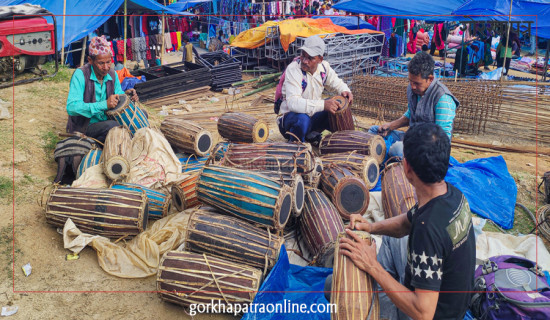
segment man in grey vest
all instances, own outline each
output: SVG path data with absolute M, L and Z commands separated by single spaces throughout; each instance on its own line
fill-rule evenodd
M 407 89 L 408 110 L 398 119 L 380 126 L 372 126 L 369 130 L 370 133 L 379 134 L 393 144 L 388 153 L 389 157 L 396 156 L 403 157 L 403 142 L 404 132 L 396 130 L 406 126 L 410 127 L 420 123 L 434 123 L 440 126 L 450 140 L 452 136 L 453 124 L 457 108 L 459 107 L 459 102 L 452 94 L 444 84 L 434 77 L 434 67 L 435 63 L 432 57 L 426 52 L 418 52 L 411 60 L 408 65 L 409 77 L 409 85 Z
M 112 109 L 116 107 L 118 103 L 118 94 L 126 94 L 131 95 L 131 101 L 138 101 L 138 97 L 134 89 L 130 89 L 125 92 L 121 89 L 121 85 L 116 72 L 111 68 L 112 56 L 109 44 L 103 36 L 92 38 L 89 48 L 88 64 L 74 71 L 70 84 L 70 88 L 67 100 L 66 108 L 69 116 L 66 129 L 68 133 L 80 132 L 103 143 L 110 129 L 119 125 L 116 121 L 108 119 L 105 113 L 108 109 Z

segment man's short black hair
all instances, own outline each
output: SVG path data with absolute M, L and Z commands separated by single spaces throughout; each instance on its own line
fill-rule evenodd
M 424 79 L 428 79 L 428 77 L 434 73 L 434 68 L 435 62 L 431 55 L 425 52 L 420 51 L 412 58 L 408 65 L 408 72 L 416 76 L 420 75 Z
M 440 126 L 433 123 L 421 123 L 412 126 L 405 134 L 403 142 L 403 147 L 404 157 L 412 168 L 420 180 L 427 184 L 438 182 L 443 180 L 447 172 L 448 168 L 451 148 L 450 141 L 448 137 Z
M 421 48 L 423 52 L 424 51 L 425 52 L 429 50 L 428 46 L 426 45 L 428 44 L 423 44 Z

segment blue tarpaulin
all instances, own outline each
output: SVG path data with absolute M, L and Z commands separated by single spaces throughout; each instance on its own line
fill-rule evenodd
M 212 2 L 212 0 L 181 0 L 177 2 L 167 6 L 169 8 L 176 11 L 181 12 L 182 12 L 199 4 L 207 2 Z
M 546 0 L 513 0 L 511 17 L 508 16 L 510 12 L 510 1 L 506 0 L 472 0 L 465 3 L 452 12 L 454 15 L 458 15 L 457 20 L 466 18 L 481 21 L 487 20 L 508 21 L 509 17 L 513 21 L 530 21 L 534 22 L 532 27 L 535 33 L 538 37 L 550 39 L 550 1 Z
M 373 30 L 377 29 L 371 24 L 360 18 L 352 16 L 313 16 L 312 19 L 317 19 L 330 18 L 333 23 L 340 26 L 344 27 L 349 30 L 368 29 Z
M 449 15 L 456 9 L 463 4 L 464 0 L 442 0 L 438 1 L 428 0 L 404 1 L 398 0 L 343 0 L 334 5 L 334 9 L 343 10 L 348 12 L 372 15 L 378 15 L 399 16 L 399 18 L 405 18 L 438 21 L 453 20 L 452 17 L 446 17 L 440 15 Z
M 65 46 L 83 38 L 106 22 L 123 4 L 124 0 L 97 1 L 81 0 L 72 0 L 66 2 L 65 33 Z M 61 50 L 63 23 L 63 1 L 57 0 L 0 0 L 0 6 L 15 5 L 26 3 L 30 4 L 39 5 L 55 15 L 57 22 L 57 49 Z M 129 0 L 128 3 L 160 13 L 164 12 L 168 14 L 179 14 L 181 13 L 168 8 L 152 0 Z M 52 22 L 51 18 L 47 18 L 49 22 Z M 183 13 L 189 15 L 191 13 Z
M 253 303 L 255 306 L 251 309 L 257 312 L 249 312 L 243 316 L 242 320 L 267 320 L 272 319 L 283 320 L 287 319 L 292 320 L 299 318 L 311 320 L 330 320 L 330 315 L 328 305 L 329 303 L 324 296 L 324 284 L 327 277 L 334 271 L 330 268 L 310 267 L 306 267 L 290 264 L 288 258 L 284 244 L 281 249 L 278 261 L 264 281 L 254 299 Z M 298 308 L 292 304 L 302 304 L 307 307 L 305 311 L 294 311 Z M 274 305 L 274 312 L 268 312 L 265 309 L 268 304 Z M 308 309 L 313 305 L 315 306 L 314 310 Z M 265 312 L 260 312 L 263 306 Z M 276 312 L 280 310 L 284 312 Z
M 451 157 L 449 169 L 444 179 L 462 191 L 469 203 L 471 211 L 485 218 L 492 220 L 504 229 L 510 229 L 513 227 L 514 215 L 517 193 L 517 187 L 515 181 L 508 171 L 506 163 L 501 155 L 497 157 L 481 158 L 472 160 L 462 163 Z

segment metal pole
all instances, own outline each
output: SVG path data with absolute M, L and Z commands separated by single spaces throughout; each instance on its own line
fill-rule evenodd
M 159 30 L 162 40 L 161 51 L 161 65 L 165 64 L 164 63 L 164 57 L 165 47 L 164 34 L 165 18 L 164 9 L 162 12 L 162 30 Z M 164 6 L 166 6 L 166 0 L 164 0 Z
M 512 10 L 513 0 L 510 0 L 509 19 L 507 25 L 507 33 L 505 49 L 504 53 L 503 68 L 505 68 L 506 64 L 506 58 L 509 41 L 510 28 L 511 24 L 511 16 Z M 501 73 L 501 76 L 500 81 L 502 82 L 504 77 L 502 76 L 505 74 Z M 509 71 L 508 69 L 507 72 Z
M 124 34 L 123 51 L 124 49 L 123 56 L 123 66 L 126 67 L 127 59 L 126 55 L 127 47 L 127 0 L 125 0 L 124 3 Z
M 63 9 L 63 18 L 62 40 L 61 59 L 61 65 L 64 65 L 64 55 L 65 37 L 65 29 L 66 11 L 66 0 L 64 0 Z
M 543 72 L 543 77 L 542 81 L 546 81 L 546 75 L 548 70 L 549 60 L 550 42 L 550 40 L 548 40 L 547 43 L 547 48 L 545 56 L 545 67 L 543 68 L 544 74 Z
M 85 36 L 83 40 L 82 46 L 82 50 L 80 62 L 80 66 L 83 66 L 85 57 L 86 49 L 87 40 L 87 36 Z

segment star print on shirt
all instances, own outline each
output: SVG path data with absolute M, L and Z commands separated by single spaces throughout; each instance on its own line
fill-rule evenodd
M 435 271 L 437 275 L 439 280 L 441 280 L 441 277 L 443 272 L 439 271 L 441 270 L 439 269 Z
M 428 256 L 426 256 L 424 251 L 423 251 L 421 256 L 420 257 L 420 263 L 423 263 L 428 264 L 427 261 Z
M 419 267 L 418 267 L 414 268 L 415 277 L 416 276 L 417 276 L 421 277 L 421 273 L 422 269 Z
M 438 259 L 437 255 L 435 253 L 434 256 L 430 256 L 429 258 L 430 258 L 432 262 L 432 265 L 436 266 L 434 265 L 439 264 L 439 260 L 440 260 L 442 259 Z
M 419 256 L 415 253 L 414 254 L 414 250 L 412 253 L 412 261 L 413 263 L 416 262 L 416 258 Z
M 422 270 L 426 273 L 426 278 L 434 279 L 433 278 L 433 276 L 432 276 L 434 272 L 435 272 L 437 271 L 432 271 L 430 267 L 429 266 L 426 270 Z M 439 269 L 436 270 L 439 271 Z

